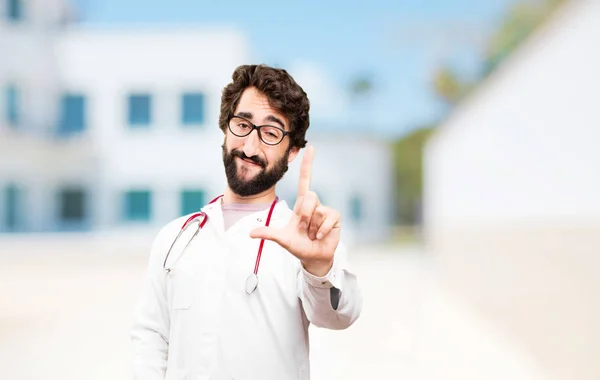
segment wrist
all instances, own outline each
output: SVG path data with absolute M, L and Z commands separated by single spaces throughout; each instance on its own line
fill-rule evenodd
M 321 261 L 315 261 L 317 260 L 309 261 L 303 261 L 301 262 L 304 269 L 311 274 L 317 277 L 323 277 L 327 275 L 333 266 L 333 257 L 331 260 Z

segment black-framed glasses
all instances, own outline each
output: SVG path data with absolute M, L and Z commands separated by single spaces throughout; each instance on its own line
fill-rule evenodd
M 281 128 L 270 125 L 265 125 L 257 126 L 248 120 L 239 116 L 233 116 L 229 118 L 228 127 L 232 134 L 238 137 L 244 137 L 249 135 L 252 131 L 256 129 L 261 141 L 268 145 L 277 145 L 283 140 L 285 136 L 290 134 L 292 132 L 285 131 Z

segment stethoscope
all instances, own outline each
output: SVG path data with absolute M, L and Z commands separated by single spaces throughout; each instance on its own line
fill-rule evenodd
M 177 241 L 189 225 L 198 222 L 198 228 L 189 240 L 179 256 L 175 262 L 181 257 L 193 239 L 195 238 L 206 223 L 208 219 L 208 215 L 205 212 L 201 211 L 192 215 L 185 221 L 178 234 L 175 238 L 170 247 L 163 263 L 163 268 L 167 274 L 170 273 L 171 269 L 166 267 L 167 261 L 173 247 Z M 256 259 L 253 273 L 248 276 L 245 286 L 245 290 L 249 295 L 256 290 L 259 282 L 258 275 L 258 271 L 264 243 L 264 239 L 261 239 Z M 268 228 L 270 221 L 275 206 L 278 201 L 277 195 L 270 208 L 265 225 Z M 220 195 L 212 200 L 209 204 L 214 203 L 224 195 Z

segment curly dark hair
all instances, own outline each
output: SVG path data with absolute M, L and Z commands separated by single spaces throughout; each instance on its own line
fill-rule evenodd
M 290 147 L 304 148 L 306 144 L 305 135 L 310 123 L 309 116 L 310 104 L 306 93 L 284 69 L 270 67 L 265 65 L 243 65 L 236 68 L 232 76 L 233 81 L 224 88 L 222 92 L 219 125 L 220 129 L 226 134 L 228 120 L 234 113 L 243 92 L 246 88 L 254 87 L 268 98 L 269 105 L 285 116 L 290 126 Z

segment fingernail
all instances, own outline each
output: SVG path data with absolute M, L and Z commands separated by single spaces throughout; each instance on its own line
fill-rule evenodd
M 300 224 L 300 228 L 302 229 L 306 229 L 307 227 L 307 226 L 306 222 L 301 222 Z
M 319 232 L 316 237 L 318 238 L 316 239 L 321 239 L 323 237 L 323 233 Z

